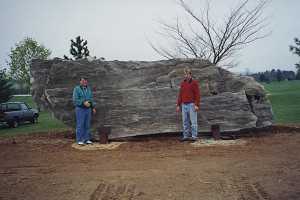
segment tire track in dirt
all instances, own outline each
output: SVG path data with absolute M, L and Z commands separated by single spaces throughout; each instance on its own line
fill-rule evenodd
M 270 196 L 264 189 L 259 182 L 257 182 L 253 184 L 254 187 L 259 195 L 261 195 L 261 198 L 264 200 L 271 200 Z
M 137 192 L 136 187 L 136 185 L 125 184 L 121 185 L 116 185 L 108 183 L 101 182 L 90 196 L 90 200 L 121 200 L 119 199 L 133 200 L 137 197 L 143 194 L 144 193 Z
M 239 194 L 238 200 L 271 200 L 271 199 L 270 195 L 266 192 L 262 185 L 259 182 L 251 183 L 248 177 L 242 177 L 238 179 L 235 179 L 235 184 L 234 186 Z M 236 183 L 240 183 L 238 184 L 236 184 Z

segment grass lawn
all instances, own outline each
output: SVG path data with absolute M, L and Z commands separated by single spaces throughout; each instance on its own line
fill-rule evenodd
M 278 123 L 282 124 L 293 123 L 300 123 L 300 80 L 296 80 L 292 81 L 272 82 L 269 84 L 263 84 L 265 88 L 268 92 L 269 93 L 269 97 L 268 97 L 271 102 L 273 110 L 275 117 L 275 122 Z
M 48 112 L 44 111 L 39 113 L 40 115 L 37 124 L 25 123 L 16 128 L 10 128 L 6 126 L 2 125 L 2 127 L 0 127 L 0 137 L 3 136 L 13 136 L 21 134 L 35 133 L 39 133 L 46 132 L 44 133 L 55 131 L 62 131 L 70 129 L 60 121 L 51 116 L 52 115 Z M 34 102 L 31 96 L 16 96 L 18 97 L 14 97 L 9 101 L 23 101 L 27 103 L 29 105 L 34 108 L 36 108 L 36 104 Z

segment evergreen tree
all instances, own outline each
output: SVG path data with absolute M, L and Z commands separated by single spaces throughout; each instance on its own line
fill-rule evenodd
M 75 60 L 79 59 L 86 58 L 89 56 L 89 51 L 87 45 L 87 40 L 84 40 L 79 37 L 81 36 L 77 36 L 75 40 L 71 39 L 70 54 L 75 58 Z M 70 59 L 65 55 L 64 54 L 64 59 Z
M 12 86 L 8 78 L 7 77 L 6 71 L 4 70 L 0 70 L 0 103 L 2 103 L 7 101 L 12 97 L 10 96 L 14 93 L 13 92 Z
M 297 55 L 300 56 L 300 40 L 298 38 L 294 38 L 294 41 L 296 46 L 294 46 L 290 45 L 290 50 L 292 53 Z M 300 62 L 299 62 L 295 64 L 297 71 L 296 79 L 299 80 L 300 80 Z

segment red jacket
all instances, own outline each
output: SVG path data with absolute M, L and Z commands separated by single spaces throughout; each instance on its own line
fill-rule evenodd
M 181 82 L 180 89 L 178 97 L 177 104 L 179 106 L 183 103 L 195 103 L 195 105 L 199 107 L 200 103 L 200 93 L 199 86 L 197 81 L 192 79 L 193 80 L 189 81 L 185 80 Z

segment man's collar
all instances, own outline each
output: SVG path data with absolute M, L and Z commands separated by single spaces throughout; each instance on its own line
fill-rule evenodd
M 188 82 L 187 81 L 190 83 L 191 83 L 193 78 L 192 78 L 188 80 L 187 80 L 185 77 L 184 82 Z

